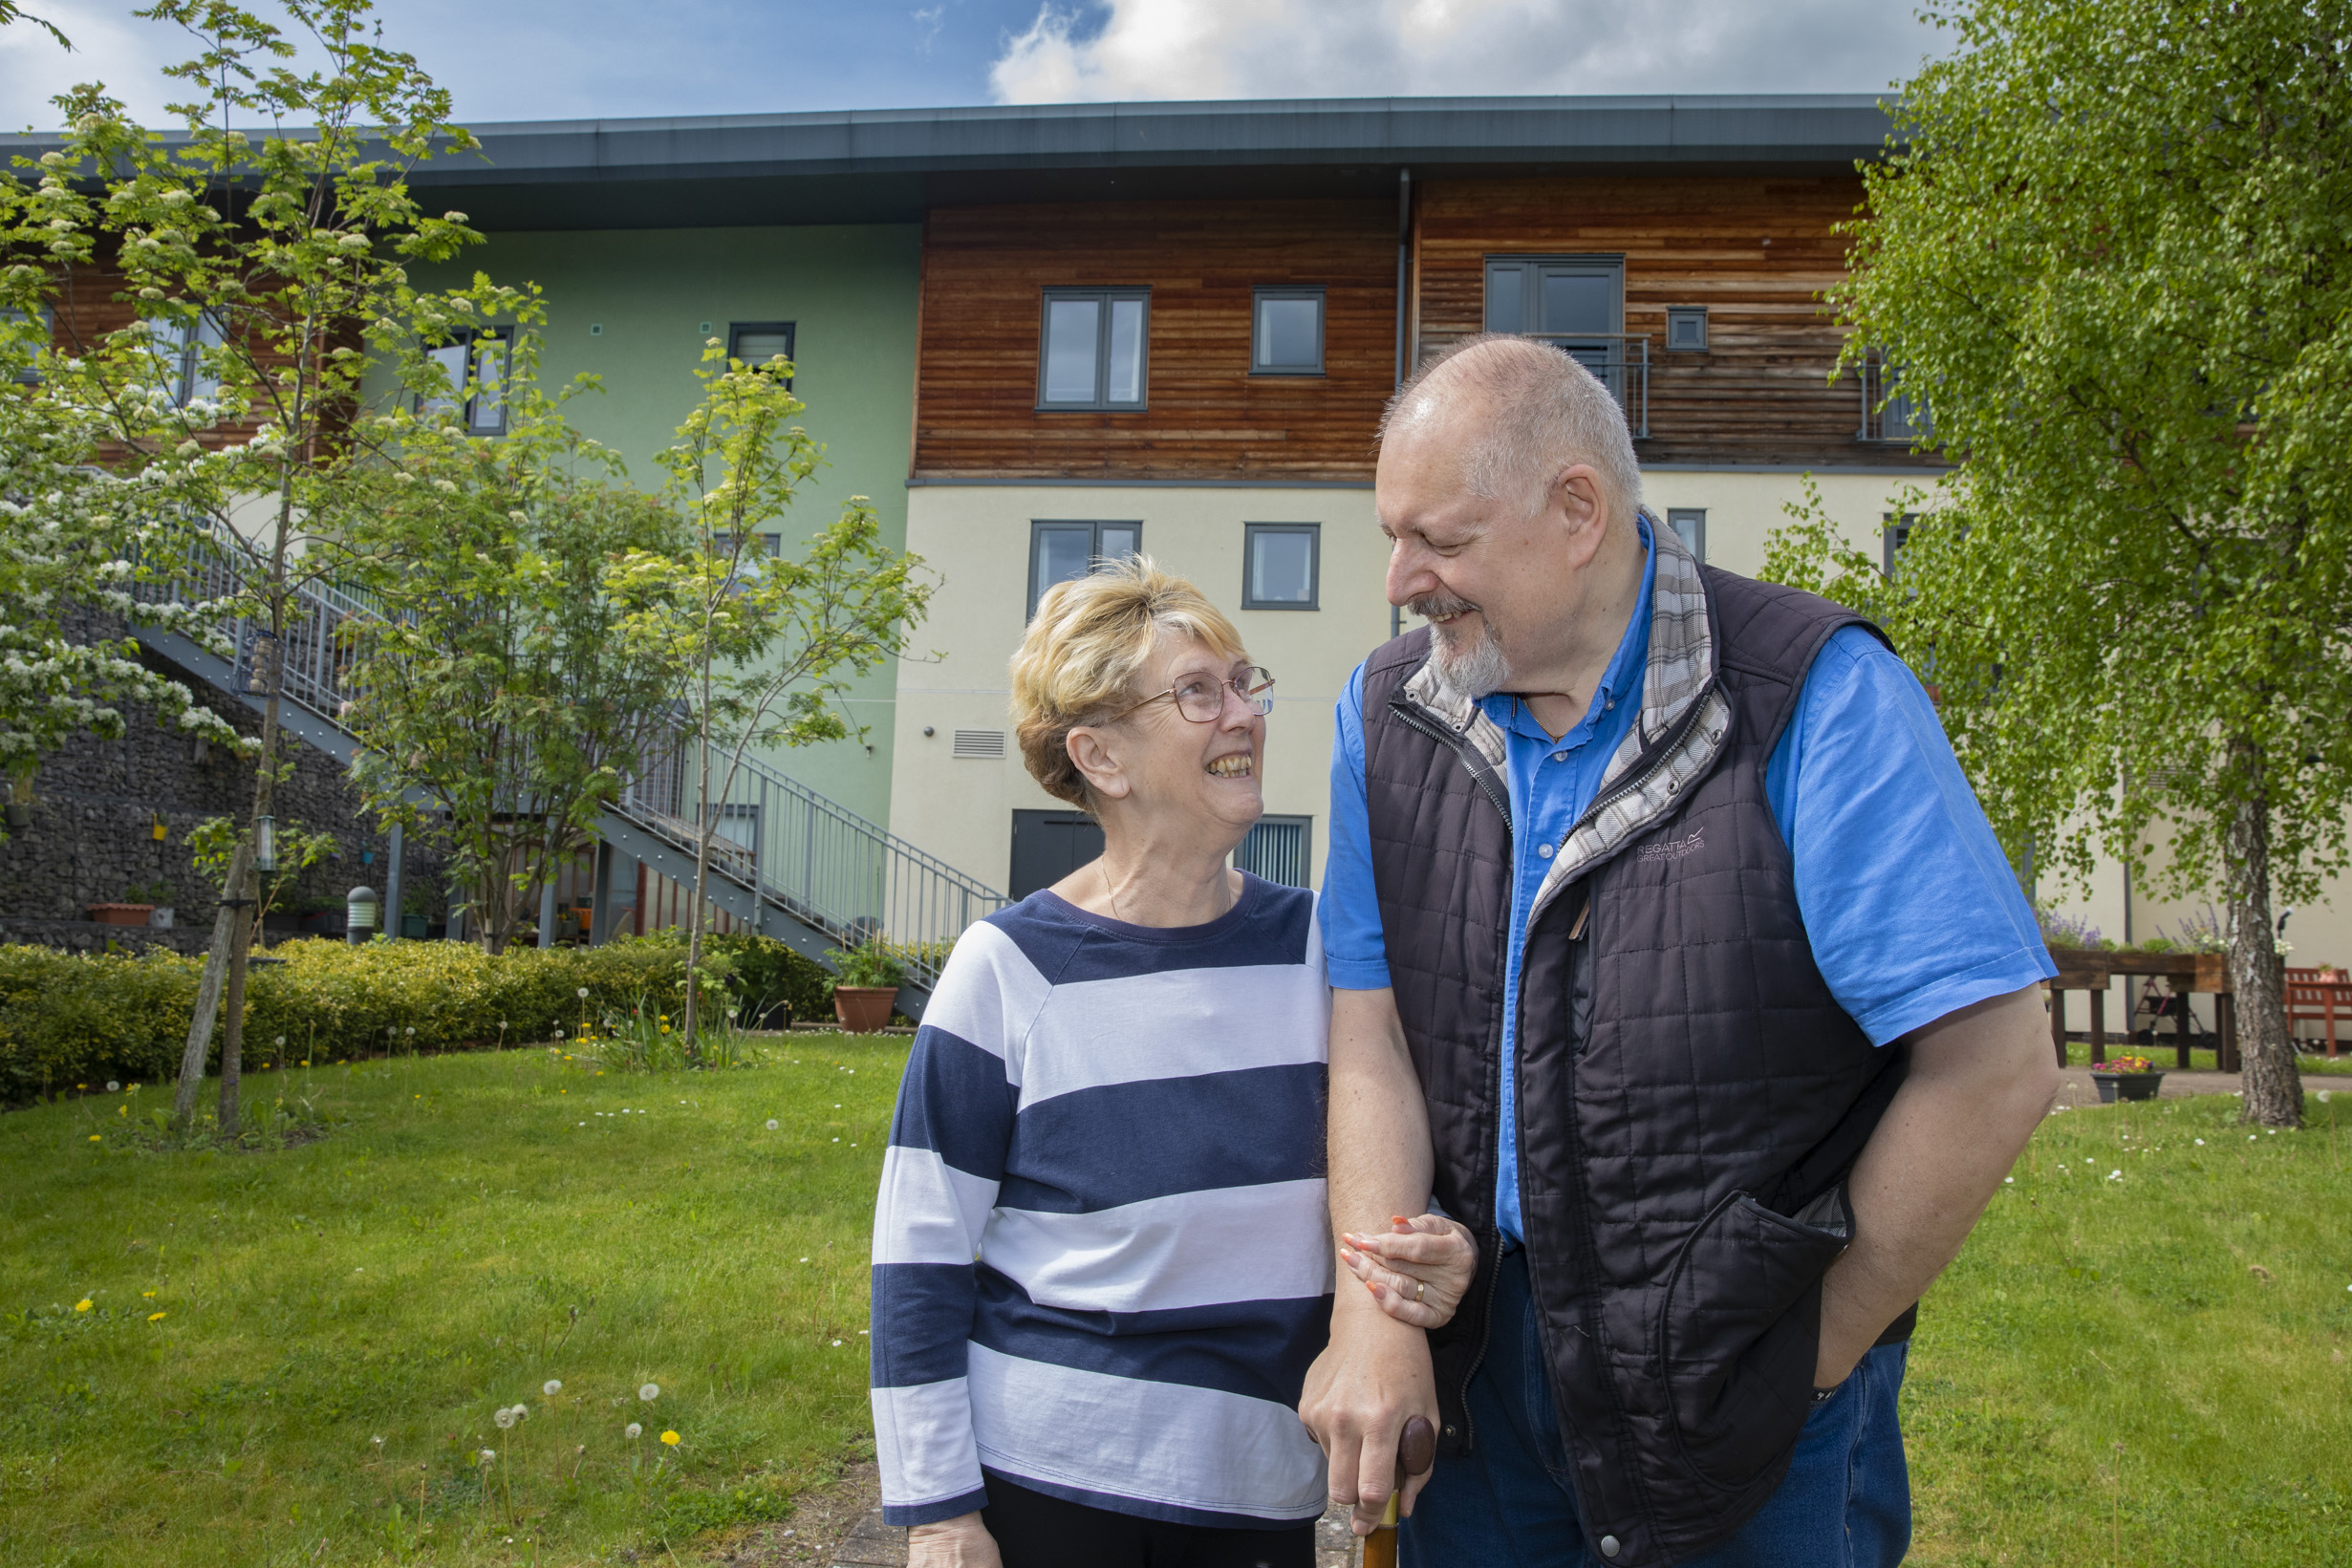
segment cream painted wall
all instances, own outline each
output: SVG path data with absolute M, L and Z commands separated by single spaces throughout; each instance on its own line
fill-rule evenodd
M 1709 563 L 1744 575 L 1756 575 L 1763 566 L 1767 534 L 1790 521 L 1782 506 L 1802 501 L 1804 473 L 1795 470 L 1725 469 L 1699 471 L 1644 471 L 1644 501 L 1662 521 L 1672 508 L 1698 507 L 1707 511 L 1707 558 Z M 1811 475 L 1826 507 L 1853 543 L 1879 560 L 1885 515 L 1896 509 L 1892 498 L 1915 478 L 1891 474 L 1821 472 Z
M 1390 635 L 1383 586 L 1386 557 L 1369 489 L 1023 485 L 916 485 L 908 490 L 908 545 L 942 579 L 918 641 L 940 656 L 902 660 L 898 672 L 891 823 L 893 831 L 998 889 L 1007 884 L 1013 810 L 1064 808 L 1031 781 L 1009 736 L 1006 666 L 1025 629 L 1031 523 L 1057 520 L 1140 522 L 1143 549 L 1166 569 L 1188 577 L 1234 619 L 1253 655 L 1277 677 L 1276 704 L 1268 721 L 1264 787 L 1267 813 L 1313 818 L 1313 875 L 1319 883 L 1325 855 L 1333 705 L 1356 662 Z M 1310 522 L 1321 524 L 1320 610 L 1241 611 L 1245 522 Z M 954 760 L 951 738 L 957 728 L 1004 730 L 1007 754 L 1003 760 Z

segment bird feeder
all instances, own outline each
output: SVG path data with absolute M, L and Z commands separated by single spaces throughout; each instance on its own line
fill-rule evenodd
M 262 815 L 257 819 L 253 863 L 256 871 L 264 875 L 274 874 L 277 869 L 274 817 L 270 815 Z

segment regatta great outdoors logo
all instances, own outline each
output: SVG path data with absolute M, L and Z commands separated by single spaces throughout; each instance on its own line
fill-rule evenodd
M 1638 857 L 1643 862 L 1679 860 L 1703 849 L 1703 824 L 1685 837 L 1652 843 L 1643 847 Z

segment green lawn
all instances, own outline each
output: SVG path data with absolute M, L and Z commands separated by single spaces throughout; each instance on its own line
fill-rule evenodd
M 343 1121 L 322 1140 L 280 1152 L 160 1155 L 137 1150 L 128 1127 L 162 1098 L 155 1087 L 0 1116 L 0 1560 L 14 1568 L 54 1564 L 573 1563 L 668 1539 L 684 1553 L 699 1530 L 781 1514 L 792 1491 L 826 1476 L 866 1430 L 866 1259 L 881 1149 L 906 1040 L 826 1035 L 774 1041 L 750 1071 L 601 1077 L 542 1050 L 471 1054 L 260 1075 L 256 1095 L 308 1094 Z M 501 1431 L 493 1412 L 520 1402 L 529 1415 Z
M 807 1036 L 773 1043 L 763 1065 L 735 1073 L 598 1078 L 542 1051 L 456 1056 L 261 1076 L 257 1094 L 303 1091 L 344 1119 L 323 1140 L 280 1152 L 187 1156 L 139 1152 L 116 1095 L 0 1116 L 0 1563 L 53 1564 L 588 1563 L 627 1548 L 690 1562 L 699 1532 L 770 1516 L 855 1449 L 867 1427 L 863 1327 L 871 1198 L 904 1040 Z M 2341 1140 L 2352 1092 L 2310 1103 L 2310 1131 L 2247 1137 L 2227 1096 L 2062 1112 L 2046 1124 L 1958 1263 L 1926 1302 L 1906 1396 L 1923 1564 L 2318 1564 L 2352 1556 L 2352 1179 Z M 493 1412 L 520 1401 L 531 1414 L 502 1432 Z
M 2047 1120 L 1959 1259 L 1925 1301 L 1903 1402 L 1919 1522 L 1912 1562 L 1933 1564 L 2315 1566 L 2352 1560 L 2352 1155 L 2343 1143 L 2352 1092 L 2332 1091 L 2326 1104 L 2308 1093 L 2306 1131 L 2248 1136 L 2228 1095 L 2065 1111 Z
M 2160 1034 L 2155 1044 L 2122 1042 L 2111 1036 L 2105 1045 L 2105 1057 L 2110 1060 L 2125 1053 L 2147 1057 L 2157 1069 L 2173 1070 L 2178 1064 L 2177 1046 L 2169 1029 Z M 2332 1060 L 2320 1053 L 2298 1054 L 2297 1060 L 2299 1073 L 2305 1078 L 2322 1081 L 2335 1076 L 2352 1076 L 2352 1047 L 2339 1046 L 2343 1053 Z M 2192 1046 L 2190 1071 L 2217 1071 L 2216 1050 Z M 2088 1068 L 2091 1064 L 2088 1043 L 2074 1040 L 2068 1046 L 2068 1065 Z

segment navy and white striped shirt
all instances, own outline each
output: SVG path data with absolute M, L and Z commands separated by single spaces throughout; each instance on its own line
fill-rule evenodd
M 916 1038 L 886 1151 L 874 1241 L 872 1394 L 886 1521 L 902 1526 L 946 1519 L 984 1506 L 983 1467 L 1043 1493 L 1116 1512 L 1178 1522 L 1252 1528 L 1313 1518 L 1326 1507 L 1324 1459 L 1295 1415 L 1306 1368 L 1327 1341 L 1333 1273 L 1323 1169 L 1328 1001 L 1313 893 L 1248 878 L 1233 910 L 1203 927 L 1151 929 L 1094 915 L 1043 891 L 968 930 L 954 948 Z

